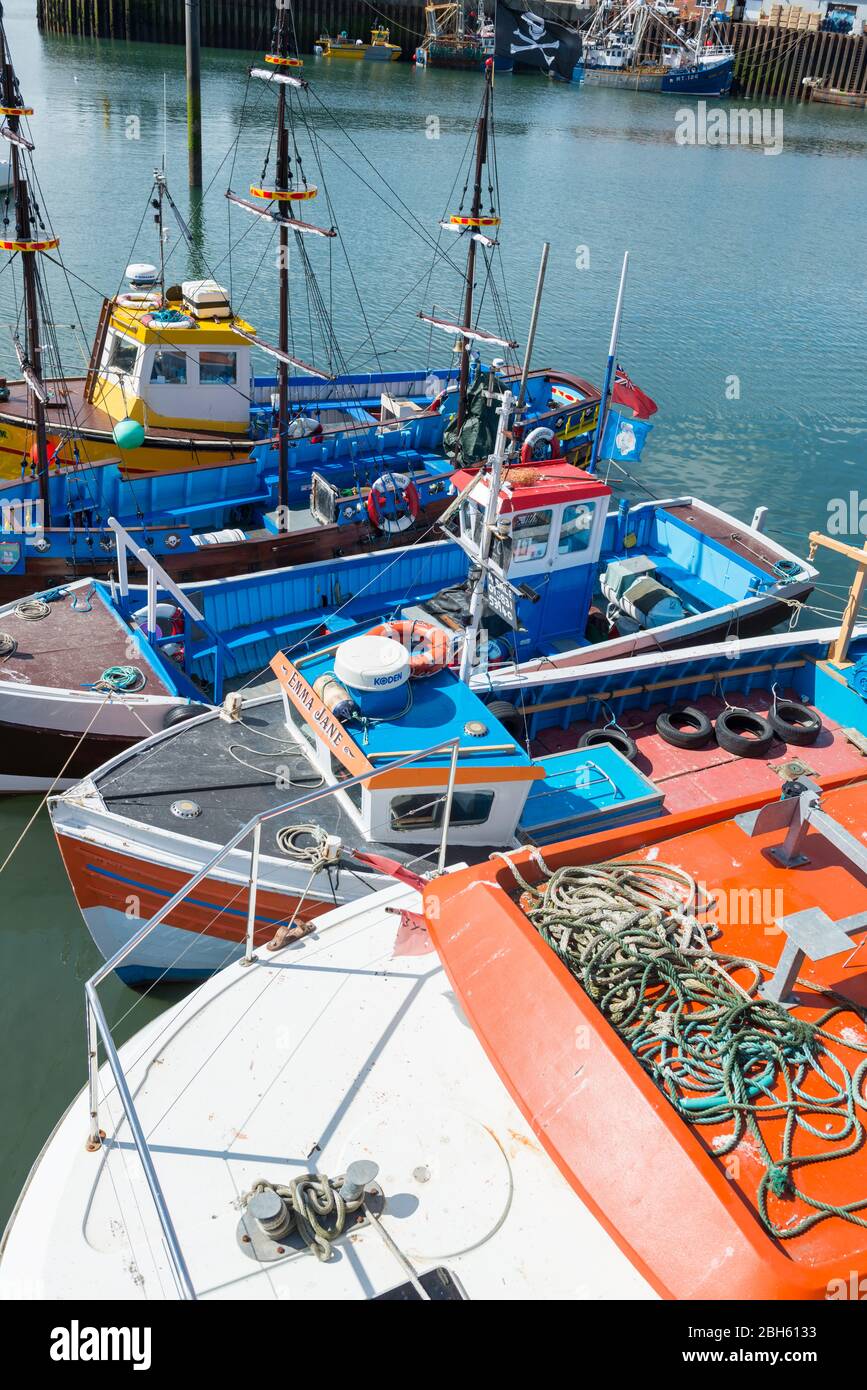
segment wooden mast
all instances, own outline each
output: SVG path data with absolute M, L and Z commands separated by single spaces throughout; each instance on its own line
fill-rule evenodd
M 476 220 L 481 216 L 483 170 L 487 159 L 487 148 L 491 91 L 493 79 L 493 63 L 490 59 L 485 65 L 484 80 L 485 84 L 483 101 L 477 131 L 475 170 L 471 219 Z M 458 438 L 465 420 L 470 361 L 469 339 L 462 337 L 456 431 Z M 476 246 L 475 237 L 471 234 L 469 238 L 463 323 L 468 328 L 472 327 Z
M 49 482 L 49 469 L 44 396 L 40 394 L 43 378 L 35 251 L 20 251 L 24 286 L 25 332 L 25 353 L 27 364 L 36 380 L 36 387 L 31 383 L 39 487 L 43 508 L 43 525 L 51 526 Z M 7 45 L 2 4 L 0 4 L 0 63 L 2 67 L 2 104 L 5 109 L 4 120 L 10 136 L 11 166 L 16 219 L 16 240 L 22 244 L 32 242 L 29 190 L 21 169 L 19 140 L 24 140 L 19 134 L 20 114 L 15 113 L 19 103 L 17 84 Z
M 278 359 L 278 515 L 280 530 L 288 529 L 288 519 L 285 510 L 288 506 L 288 362 L 284 359 Z M 279 326 L 278 345 L 281 352 L 287 355 L 289 347 L 289 228 L 282 224 L 279 229 Z M 276 191 L 287 192 L 289 187 L 288 132 L 286 126 L 286 85 L 280 84 L 278 88 L 276 165 Z M 289 57 L 289 34 L 285 9 L 278 7 L 276 53 L 283 58 Z

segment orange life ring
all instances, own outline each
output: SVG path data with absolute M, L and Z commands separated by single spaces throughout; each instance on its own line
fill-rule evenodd
M 422 621 L 397 620 L 372 628 L 369 635 L 384 637 L 401 643 L 410 654 L 410 678 L 420 678 L 428 676 L 446 668 L 452 658 L 450 635 L 443 629 Z
M 378 477 L 371 486 L 366 505 L 368 517 L 375 527 L 387 534 L 393 534 L 406 530 L 414 523 L 420 512 L 420 501 L 418 491 L 408 473 L 389 472 Z M 384 516 L 389 492 L 393 495 L 398 506 L 402 503 L 405 509 L 403 513 L 393 516 Z
M 536 461 L 534 457 L 534 449 L 537 444 L 546 441 L 550 443 L 551 449 L 550 459 L 557 460 L 561 458 L 560 442 L 555 432 L 546 426 L 538 426 L 528 434 L 521 448 L 520 460 L 522 464 L 528 465 Z

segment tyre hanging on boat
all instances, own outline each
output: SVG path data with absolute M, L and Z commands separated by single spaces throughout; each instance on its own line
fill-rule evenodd
M 578 739 L 578 748 L 591 748 L 606 744 L 611 745 L 629 761 L 635 762 L 638 752 L 636 743 L 627 733 L 615 725 L 610 724 L 589 729 Z

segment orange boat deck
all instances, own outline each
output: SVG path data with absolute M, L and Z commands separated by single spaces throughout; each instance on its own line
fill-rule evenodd
M 839 779 L 865 772 L 865 756 L 847 739 L 840 726 L 823 714 L 823 728 L 815 744 L 801 748 L 774 741 L 766 758 L 741 758 L 726 752 L 713 742 L 701 750 L 681 750 L 670 745 L 655 732 L 656 717 L 669 706 L 662 702 L 646 710 L 633 710 L 621 726 L 635 741 L 639 752 L 635 765 L 663 791 L 665 813 L 674 814 L 748 795 L 776 797 L 782 781 L 775 767 L 795 759 L 809 767 L 817 778 Z M 539 757 L 575 748 L 581 735 L 593 725 L 583 720 L 563 729 L 545 729 L 531 744 L 531 755 Z M 755 689 L 745 696 L 734 691 L 727 691 L 728 702 L 766 716 L 772 701 L 771 692 Z M 708 695 L 692 702 L 713 720 L 725 706 L 722 698 Z M 777 689 L 779 698 L 799 699 L 795 688 Z
M 867 929 L 851 932 L 852 951 L 817 962 L 804 961 L 789 1016 L 814 1025 L 842 996 L 843 1008 L 827 1025 L 834 1040 L 826 1044 L 851 1076 L 862 1070 L 849 1132 L 840 1108 L 809 1116 L 817 1135 L 798 1126 L 793 1142 L 795 1187 L 815 1200 L 839 1206 L 863 1202 L 858 1224 L 833 1215 L 799 1234 L 788 1235 L 814 1209 L 793 1190 L 779 1197 L 768 1191 L 767 1212 L 777 1236 L 760 1222 L 758 1192 L 766 1167 L 756 1135 L 748 1129 L 730 1155 L 720 1153 L 734 1121 L 695 1124 L 682 1117 L 519 907 L 517 885 L 507 866 L 493 862 L 433 881 L 424 892 L 431 931 L 455 991 L 489 1057 L 559 1169 L 661 1294 L 676 1299 L 825 1299 L 867 1275 L 867 1097 Z M 787 871 L 767 856 L 786 834 L 779 830 L 751 838 L 729 817 L 772 798 L 746 795 L 740 802 L 696 807 L 667 818 L 544 850 L 548 869 L 625 858 L 677 865 L 707 887 L 716 902 L 714 951 L 755 960 L 769 977 L 787 940 L 775 921 L 809 907 L 821 907 L 835 921 L 867 911 L 867 878 L 812 827 L 805 844 L 810 863 Z M 858 780 L 825 793 L 822 807 L 863 844 L 867 838 L 867 773 L 862 764 Z M 777 1115 L 758 1120 L 759 1131 L 772 1156 L 779 1154 L 785 1120 Z M 530 850 L 512 856 L 525 879 L 536 884 L 543 878 Z M 812 1069 L 802 1086 L 813 1099 L 828 1099 L 832 1086 Z M 835 1083 L 842 1073 L 827 1055 L 822 1061 Z M 752 977 L 734 969 L 729 977 L 743 988 Z M 772 1092 L 780 1099 L 784 1085 L 777 1075 Z M 825 1161 L 802 1164 L 821 1150 Z

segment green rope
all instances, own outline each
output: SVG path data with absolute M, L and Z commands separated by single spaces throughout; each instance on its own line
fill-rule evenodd
M 863 1144 L 865 1128 L 856 1110 L 866 1110 L 867 1055 L 852 1074 L 831 1045 L 867 1054 L 867 1039 L 850 1029 L 845 1039 L 825 1026 L 847 1012 L 863 1026 L 867 1012 L 848 1001 L 837 1002 L 813 1023 L 756 994 L 769 966 L 713 950 L 709 941 L 719 933 L 713 921 L 698 918 L 711 904 L 699 905 L 697 883 L 681 870 L 664 864 L 638 861 L 564 867 L 552 873 L 537 850 L 533 855 L 544 876 L 536 887 L 525 880 L 508 855 L 502 855 L 522 890 L 521 905 L 533 926 L 554 950 L 679 1113 L 693 1125 L 732 1125 L 730 1133 L 714 1137 L 713 1152 L 719 1159 L 732 1152 L 751 1134 L 765 1167 L 757 1192 L 757 1210 L 766 1230 L 781 1240 L 793 1239 L 832 1215 L 866 1228 L 867 1194 L 842 1205 L 824 1203 L 798 1186 L 794 1177 L 798 1169 L 854 1154 Z M 810 1210 L 799 1221 L 775 1219 L 768 1211 L 769 1192 L 774 1199 L 800 1202 Z M 799 1130 L 823 1141 L 823 1150 L 809 1154 L 794 1152 Z M 779 1151 L 772 1154 L 764 1129 L 769 1121 L 784 1121 Z M 731 977 L 735 973 L 748 979 L 743 987 Z
M 97 682 L 86 684 L 83 688 L 103 691 L 127 693 L 135 693 L 143 689 L 146 683 L 146 678 L 143 672 L 138 667 L 131 665 L 115 665 L 105 669 Z

